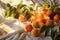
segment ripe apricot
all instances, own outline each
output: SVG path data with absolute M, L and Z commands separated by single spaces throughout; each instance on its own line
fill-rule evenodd
M 54 19 L 55 22 L 59 22 L 60 18 L 60 16 L 59 15 L 55 15 L 53 19 Z
M 44 20 L 50 20 L 50 17 L 45 15 L 44 16 Z
M 42 12 L 44 14 L 46 14 L 48 10 L 47 9 L 43 9 Z
M 36 17 L 32 16 L 30 19 L 31 22 L 36 21 Z
M 50 20 L 46 20 L 46 25 L 48 26 L 52 25 L 52 20 L 48 19 Z
M 33 15 L 37 18 L 38 12 L 36 10 Z
M 19 20 L 21 22 L 25 22 L 26 20 L 25 16 L 24 15 L 20 15 Z
M 52 12 L 51 10 L 48 10 L 46 14 L 48 16 L 50 16 Z
M 44 19 L 44 15 L 42 14 L 38 14 L 37 18 L 40 19 Z
M 24 29 L 26 29 L 24 30 L 30 32 L 33 28 L 31 24 L 26 24 Z
M 43 27 L 44 25 L 44 21 L 43 20 L 39 20 L 37 21 L 39 25 L 39 27 Z
M 32 26 L 36 28 L 39 28 L 39 25 L 37 21 L 33 21 L 35 22 L 32 22 Z
M 37 37 L 39 34 L 38 30 L 34 29 L 32 29 L 31 34 L 31 36 Z

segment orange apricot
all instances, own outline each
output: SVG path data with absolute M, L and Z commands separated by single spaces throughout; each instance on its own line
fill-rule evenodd
M 32 29 L 31 34 L 31 36 L 37 37 L 39 34 L 38 30 L 34 29 Z
M 44 25 L 44 21 L 43 20 L 39 20 L 37 21 L 39 25 L 39 27 L 43 27 Z
M 31 24 L 26 24 L 24 30 L 30 32 L 33 28 Z
M 50 20 L 46 20 L 46 25 L 48 26 L 52 25 L 52 20 L 48 19 Z
M 25 16 L 24 15 L 20 15 L 19 20 L 21 22 L 25 22 L 26 20 Z
M 60 16 L 59 15 L 55 15 L 53 19 L 54 19 L 55 22 L 59 22 L 60 18 Z
M 38 14 L 37 18 L 42 20 L 43 18 L 44 20 L 44 15 L 42 14 Z
M 44 16 L 44 20 L 50 20 L 50 17 L 45 15 Z
M 44 14 L 46 14 L 48 10 L 47 9 L 43 9 L 42 12 Z
M 50 16 L 52 12 L 51 10 L 48 10 L 46 14 L 48 16 Z
M 32 16 L 30 19 L 31 22 L 36 21 L 36 17 Z
M 36 28 L 39 28 L 39 25 L 37 21 L 33 21 L 35 22 L 32 22 L 32 26 Z
M 33 15 L 37 18 L 38 12 L 36 10 Z

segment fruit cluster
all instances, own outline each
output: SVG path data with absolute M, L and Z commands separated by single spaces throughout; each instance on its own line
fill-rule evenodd
M 31 34 L 32 36 L 37 36 L 39 34 L 38 30 L 36 30 L 37 28 L 42 28 L 45 24 L 46 26 L 51 26 L 52 27 L 54 25 L 53 22 L 59 23 L 60 22 L 60 16 L 58 14 L 53 15 L 52 19 L 51 18 L 52 15 L 51 15 L 52 14 L 52 11 L 47 8 L 46 9 L 42 9 L 41 13 L 38 13 L 38 11 L 35 11 L 32 13 L 33 15 L 29 18 L 29 20 L 26 20 L 26 17 L 24 15 L 22 15 L 19 17 L 19 20 L 20 22 L 25 22 L 25 21 L 28 21 L 31 22 L 31 24 L 26 24 L 24 29 L 25 29 L 25 31 L 27 31 L 27 32 L 31 32 Z M 53 19 L 53 20 L 52 20 Z
M 35 11 L 32 13 L 33 15 L 29 18 L 29 20 L 26 19 L 26 17 L 24 15 L 22 15 L 19 17 L 19 20 L 20 22 L 30 21 L 32 23 L 33 26 L 38 27 L 36 25 L 39 25 L 39 27 L 43 26 L 45 23 L 46 25 L 52 25 L 52 21 L 56 22 L 56 23 L 59 23 L 60 20 L 60 16 L 58 14 L 53 15 L 53 16 L 51 14 L 53 14 L 51 10 L 48 9 L 43 9 L 41 13 L 38 13 L 38 11 Z M 51 17 L 52 16 L 52 18 Z M 52 19 L 54 19 L 52 20 Z

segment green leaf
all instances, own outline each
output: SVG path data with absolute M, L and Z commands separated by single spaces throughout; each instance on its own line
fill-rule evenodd
M 48 36 L 51 29 L 51 27 L 49 26 L 44 25 L 41 29 L 40 27 L 40 33 L 44 33 L 45 31 L 45 36 Z
M 12 12 L 10 16 L 13 17 L 15 16 L 14 12 Z
M 27 20 L 32 16 L 30 15 L 32 14 L 28 13 L 28 11 L 27 11 L 24 16 L 25 16 Z
M 40 27 L 40 33 L 43 33 L 45 30 L 46 29 L 44 25 L 41 29 Z
M 51 29 L 50 25 L 49 27 L 48 25 L 45 32 L 45 36 L 48 36 Z
M 43 10 L 44 8 L 48 8 L 49 6 L 48 2 L 47 2 L 42 6 Z
M 52 40 L 57 40 L 57 30 L 52 30 L 51 32 L 51 36 Z
M 30 9 L 31 11 L 35 11 L 31 6 Z
M 10 10 L 9 9 L 5 11 L 5 17 L 9 17 L 10 15 Z
M 15 16 L 13 17 L 17 19 L 18 19 L 19 15 L 17 12 Z
M 22 7 L 22 4 L 23 0 L 20 1 L 22 2 L 19 3 L 17 7 L 20 8 Z
M 8 3 L 7 2 L 7 6 L 9 7 L 10 10 L 12 6 Z
M 24 12 L 28 9 L 26 7 L 28 6 L 24 6 L 23 9 L 24 9 L 23 12 Z
M 53 11 L 54 11 L 55 7 L 56 6 L 50 6 L 49 8 Z

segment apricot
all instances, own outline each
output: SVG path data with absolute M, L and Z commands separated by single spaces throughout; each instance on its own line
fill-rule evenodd
M 42 14 L 38 14 L 37 18 L 40 19 L 44 19 L 44 15 Z
M 50 20 L 50 17 L 45 15 L 44 16 L 44 20 Z
M 46 14 L 48 16 L 50 16 L 52 13 L 51 9 L 50 11 L 49 9 Z
M 24 15 L 20 15 L 19 20 L 21 22 L 25 22 L 26 20 L 25 16 Z
M 44 21 L 43 20 L 39 20 L 37 21 L 39 25 L 39 27 L 43 27 L 44 25 Z
M 48 10 L 49 9 L 43 9 L 42 12 L 44 14 L 46 14 Z
M 36 17 L 32 16 L 30 19 L 31 22 L 36 21 Z
M 31 36 L 37 37 L 39 34 L 38 30 L 34 29 L 32 29 L 31 34 Z
M 35 11 L 33 15 L 37 18 L 38 12 L 39 11 Z
M 31 24 L 26 24 L 24 30 L 30 32 L 33 28 Z
M 60 16 L 59 15 L 55 15 L 53 19 L 54 19 L 54 21 L 58 23 L 60 19 Z
M 39 25 L 37 21 L 33 21 L 35 22 L 32 22 L 32 26 L 36 28 L 39 28 Z
M 48 26 L 52 25 L 52 20 L 48 19 L 50 20 L 46 20 L 46 25 Z

